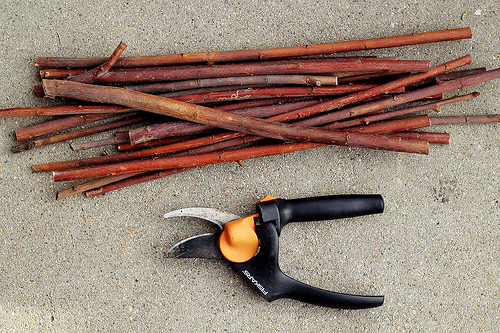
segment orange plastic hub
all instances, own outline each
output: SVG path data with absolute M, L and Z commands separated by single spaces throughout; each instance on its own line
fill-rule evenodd
M 219 239 L 219 247 L 221 252 L 226 259 L 232 262 L 239 263 L 245 262 L 251 259 L 257 252 L 259 245 L 259 240 L 255 232 L 255 227 L 254 218 L 260 216 L 257 214 L 245 217 L 229 222 L 224 225 L 224 229 Z

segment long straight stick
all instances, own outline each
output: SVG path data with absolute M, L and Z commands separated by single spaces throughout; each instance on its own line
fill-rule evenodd
M 276 74 L 320 74 L 338 72 L 422 72 L 429 70 L 430 61 L 412 60 L 360 59 L 347 59 L 321 58 L 319 59 L 295 59 L 283 61 L 268 61 L 244 63 L 233 63 L 204 66 L 200 65 L 169 66 L 161 67 L 116 68 L 110 70 L 100 77 L 93 82 L 110 83 L 151 82 L 212 78 L 234 76 L 263 75 Z M 68 69 L 44 69 L 39 72 L 42 79 L 60 79 L 83 73 L 82 70 Z
M 114 64 L 118 67 L 153 66 L 196 63 L 207 63 L 272 59 L 300 56 L 307 56 L 361 50 L 385 48 L 463 39 L 472 37 L 471 28 L 464 28 L 427 32 L 396 36 L 379 38 L 319 44 L 279 48 L 212 52 L 187 53 L 141 57 L 122 57 Z M 70 68 L 74 67 L 95 67 L 108 59 L 99 57 L 93 58 L 54 58 L 40 57 L 36 62 L 37 66 Z
M 254 85 L 261 86 L 290 85 L 323 86 L 338 85 L 338 80 L 336 76 L 323 76 L 301 75 L 257 75 L 253 76 L 227 77 L 202 79 L 181 81 L 154 83 L 149 84 L 129 85 L 124 88 L 131 90 L 147 93 L 163 93 L 209 87 L 236 86 Z
M 122 105 L 146 111 L 170 116 L 199 123 L 223 128 L 234 131 L 247 133 L 284 140 L 324 143 L 376 149 L 383 149 L 395 151 L 427 154 L 429 147 L 427 142 L 416 140 L 397 140 L 391 137 L 380 136 L 321 129 L 312 127 L 300 127 L 227 112 L 152 95 L 132 91 L 117 87 L 99 86 L 67 81 L 51 80 L 43 80 L 42 85 L 47 96 L 58 96 L 96 102 Z

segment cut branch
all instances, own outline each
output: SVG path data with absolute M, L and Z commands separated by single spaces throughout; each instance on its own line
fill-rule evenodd
M 118 46 L 113 53 L 110 58 L 100 65 L 93 69 L 89 71 L 76 75 L 70 75 L 67 79 L 71 81 L 86 83 L 91 83 L 102 76 L 107 73 L 116 62 L 123 52 L 127 45 L 121 42 Z
M 144 68 L 120 68 L 112 69 L 102 76 L 95 80 L 95 82 L 108 83 L 120 83 L 170 81 L 236 76 L 261 75 L 292 74 L 328 74 L 334 72 L 426 72 L 429 68 L 430 62 L 417 60 L 353 59 L 320 58 L 318 59 L 295 59 L 284 61 L 264 61 L 245 63 L 234 63 L 204 66 L 197 65 L 187 66 L 175 66 Z M 39 72 L 42 79 L 63 79 L 69 76 L 84 73 L 80 69 L 44 69 Z
M 296 85 L 319 86 L 338 85 L 337 77 L 333 76 L 290 75 L 257 75 L 255 76 L 227 77 L 203 79 L 169 82 L 126 86 L 123 88 L 146 93 L 163 93 L 209 87 L 258 85 L 261 86 L 284 85 Z
M 134 111 L 138 111 L 123 106 L 105 105 L 65 105 L 61 106 L 30 107 L 4 109 L 0 111 L 0 118 L 18 117 L 37 116 L 60 116 L 67 115 L 90 114 L 118 113 L 122 113 Z
M 100 120 L 110 118 L 116 116 L 112 114 L 90 114 L 88 115 L 84 115 L 68 116 L 25 127 L 21 128 L 15 130 L 15 133 L 17 141 L 22 141 L 42 136 L 51 134 Z
M 421 139 L 427 141 L 432 144 L 449 144 L 450 142 L 450 134 L 446 133 L 423 132 L 402 132 L 398 133 L 394 133 L 390 135 L 406 138 L 409 139 Z
M 350 51 L 374 49 L 403 46 L 471 38 L 472 33 L 469 27 L 465 28 L 419 33 L 389 37 L 319 44 L 280 48 L 245 50 L 214 52 L 186 53 L 154 56 L 121 58 L 117 61 L 116 66 L 121 67 L 152 66 L 194 63 L 208 63 L 270 59 L 327 54 Z M 36 62 L 36 66 L 69 68 L 74 67 L 94 67 L 104 62 L 107 58 L 73 58 L 39 57 Z
M 148 115 L 138 115 L 134 116 L 131 116 L 127 118 L 91 127 L 73 131 L 66 133 L 61 134 L 28 142 L 12 147 L 11 150 L 12 153 L 17 153 L 35 148 L 37 148 L 64 141 L 89 135 L 95 134 L 114 129 L 138 123 L 146 120 L 149 118 Z
M 172 122 L 168 123 L 162 123 L 131 130 L 129 132 L 130 144 L 135 145 L 149 141 L 163 138 L 171 136 L 193 134 L 207 131 L 207 130 L 213 128 L 211 127 L 190 122 Z M 238 114 L 250 116 L 258 118 L 267 118 L 275 115 L 313 105 L 318 104 L 323 100 L 308 100 L 289 103 L 280 103 L 273 105 L 269 105 L 257 107 L 250 107 L 241 109 L 231 110 L 233 112 Z M 226 107 L 216 107 L 216 109 L 223 110 L 230 110 Z
M 319 129 L 311 127 L 299 127 L 227 112 L 152 95 L 131 91 L 123 88 L 91 85 L 76 82 L 52 80 L 43 80 L 44 91 L 49 96 L 67 97 L 89 101 L 122 105 L 150 112 L 157 113 L 238 132 L 242 132 L 284 140 L 315 142 L 378 149 L 383 149 L 403 152 L 428 153 L 428 143 L 423 141 L 416 141 L 394 140 L 394 138 L 356 133 L 348 133 L 340 131 Z
M 500 114 L 494 114 L 492 115 L 481 115 L 459 116 L 437 117 L 431 117 L 431 121 L 432 125 L 438 125 L 459 124 L 477 124 L 492 123 L 496 123 L 500 122 Z

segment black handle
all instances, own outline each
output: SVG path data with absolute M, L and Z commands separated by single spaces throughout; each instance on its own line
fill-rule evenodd
M 289 298 L 308 303 L 329 307 L 348 309 L 361 309 L 377 307 L 382 305 L 384 301 L 384 296 L 367 296 L 338 293 L 317 288 L 297 281 L 287 276 L 280 272 L 282 274 L 275 274 L 275 283 L 279 283 L 281 290 L 277 298 Z
M 381 195 L 335 195 L 331 196 L 327 196 L 297 199 L 288 200 L 282 199 L 278 199 L 262 202 L 257 204 L 257 208 L 263 222 L 274 222 L 279 234 L 282 228 L 287 224 L 291 222 L 317 221 L 351 217 L 378 213 L 382 213 L 384 209 L 384 203 Z
M 351 309 L 359 309 L 376 307 L 382 305 L 384 301 L 384 296 L 363 296 L 338 293 L 317 288 L 297 281 L 285 275 L 280 269 L 278 263 L 278 235 L 276 229 L 272 223 L 266 223 L 255 227 L 261 242 L 261 247 L 257 255 L 249 261 L 242 263 L 233 263 L 233 266 L 244 276 L 248 283 L 268 301 L 272 301 L 281 298 L 289 298 L 309 303 L 327 307 Z

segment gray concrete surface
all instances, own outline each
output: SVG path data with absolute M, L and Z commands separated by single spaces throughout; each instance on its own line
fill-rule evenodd
M 500 202 L 499 125 L 444 126 L 436 129 L 449 132 L 453 136 L 450 146 L 433 146 L 429 156 L 330 147 L 244 162 L 244 168 L 234 163 L 208 167 L 90 199 L 79 195 L 56 202 L 54 193 L 68 184 L 53 183 L 50 174 L 32 174 L 29 165 L 100 153 L 92 152 L 76 154 L 64 143 L 16 155 L 9 153 L 15 128 L 39 121 L 34 118 L 0 120 L 0 332 L 220 332 L 336 331 L 397 332 L 498 332 L 500 293 L 499 243 Z M 471 40 L 366 52 L 373 55 L 395 55 L 402 59 L 429 59 L 435 64 L 471 53 L 476 67 L 498 68 L 500 61 L 500 13 L 498 0 L 457 1 L 213 1 L 22 1 L 2 0 L 1 5 L 0 63 L 1 73 L 0 108 L 52 104 L 34 97 L 31 87 L 38 82 L 34 61 L 37 56 L 108 56 L 121 40 L 128 44 L 125 55 L 146 55 L 198 51 L 275 47 L 385 36 L 470 26 L 474 32 Z M 243 214 L 252 213 L 254 202 L 266 194 L 288 198 L 345 193 L 382 193 L 387 207 L 383 215 L 344 220 L 292 225 L 282 233 L 280 264 L 285 272 L 303 282 L 335 291 L 364 294 L 384 294 L 387 300 L 381 308 L 357 311 L 329 309 L 283 299 L 269 304 L 257 295 L 225 264 L 200 259 L 176 260 L 163 258 L 163 252 L 180 239 L 207 231 L 208 225 L 197 220 L 162 219 L 163 212 L 190 206 L 208 206 Z M 443 115 L 500 113 L 500 81 L 495 81 L 465 89 L 461 92 L 481 91 L 481 96 L 471 102 L 443 107 Z

